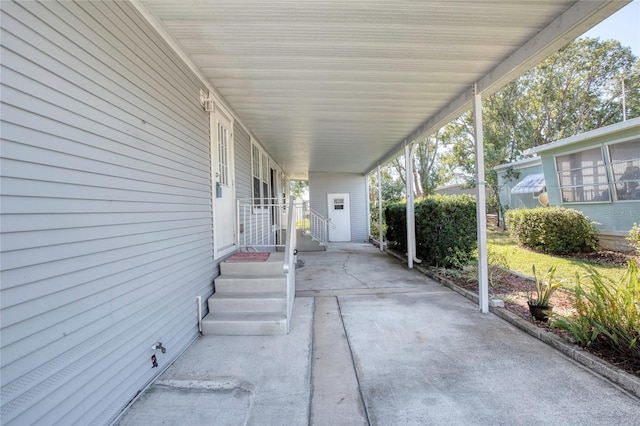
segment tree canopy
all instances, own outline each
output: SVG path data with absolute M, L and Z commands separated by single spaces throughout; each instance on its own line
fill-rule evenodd
M 483 123 L 485 164 L 490 204 L 499 208 L 497 174 L 491 170 L 497 165 L 521 159 L 527 149 L 622 121 L 625 115 L 627 119 L 640 116 L 640 62 L 628 47 L 623 47 L 618 41 L 581 38 L 569 44 L 526 73 L 483 101 Z M 472 112 L 468 111 L 432 135 L 420 141 L 414 160 L 416 196 L 428 195 L 439 185 L 446 183 L 454 176 L 463 176 L 470 186 L 474 185 L 475 166 L 473 121 Z M 404 177 L 403 160 L 397 159 L 388 166 Z

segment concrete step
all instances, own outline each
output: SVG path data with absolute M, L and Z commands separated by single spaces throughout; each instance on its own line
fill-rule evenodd
M 209 312 L 286 312 L 286 292 L 224 292 L 222 293 L 217 293 L 208 299 Z
M 258 313 L 236 312 L 210 312 L 202 321 L 202 332 L 206 335 L 282 335 L 286 334 L 286 315 L 283 313 Z
M 285 253 L 273 252 L 270 255 L 268 260 L 264 262 L 223 262 L 220 264 L 221 274 L 226 276 L 235 275 L 250 275 L 255 276 L 284 274 L 283 270 L 284 254 Z
M 286 292 L 286 277 L 283 273 L 276 275 L 267 275 L 263 276 L 247 275 L 231 275 L 233 276 L 221 275 L 214 280 L 214 284 L 216 293 L 261 292 Z
M 298 229 L 297 232 L 296 243 L 296 247 L 299 252 L 308 252 L 327 251 L 327 245 L 323 244 L 318 241 L 314 239 L 308 234 L 304 234 L 302 230 Z M 277 249 L 278 252 L 283 252 L 284 248 L 279 246 Z M 286 234 L 286 230 L 282 230 L 284 236 Z
M 327 247 L 325 245 L 321 244 L 316 240 L 312 239 L 310 236 L 306 235 L 298 238 L 296 246 L 299 252 L 309 252 L 326 251 Z

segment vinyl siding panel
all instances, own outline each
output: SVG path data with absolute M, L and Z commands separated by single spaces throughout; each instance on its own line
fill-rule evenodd
M 213 290 L 212 281 L 219 271 L 213 259 L 211 179 L 208 114 L 202 111 L 198 97 L 202 84 L 128 2 L 1 2 L 2 14 L 1 184 L 2 188 L 1 253 L 1 424 L 108 424 L 144 386 L 185 349 L 198 335 L 196 296 L 203 296 L 203 306 Z M 161 340 L 168 352 L 155 352 L 161 368 L 151 368 L 152 344 Z
M 361 242 L 368 241 L 367 222 L 368 213 L 367 210 L 367 202 L 366 177 L 360 174 L 342 173 L 327 173 L 309 172 L 309 190 L 310 204 L 311 208 L 325 217 L 328 217 L 327 194 L 332 193 L 349 193 L 350 202 L 351 224 L 351 241 L 356 242 Z
M 240 199 L 249 199 L 252 197 L 251 182 L 251 140 L 250 136 L 238 122 L 234 122 L 234 146 L 235 152 L 236 196 Z

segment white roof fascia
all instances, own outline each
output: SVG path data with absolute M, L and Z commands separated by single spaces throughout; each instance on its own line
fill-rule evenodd
M 541 157 L 534 157 L 521 160 L 503 164 L 493 167 L 493 170 L 500 171 L 506 169 L 510 167 L 519 168 L 527 167 L 541 164 Z
M 484 96 L 491 95 L 523 73 L 535 66 L 550 55 L 569 43 L 613 13 L 628 4 L 632 0 L 581 0 L 571 7 L 489 72 L 477 82 L 477 90 Z M 378 160 L 367 169 L 371 171 L 379 164 L 383 164 L 396 156 L 406 143 L 410 143 L 423 135 L 432 133 L 471 108 L 474 93 L 472 81 L 470 87 L 433 117 L 427 120 L 411 132 Z
M 524 154 L 538 154 L 546 151 L 571 145 L 580 142 L 615 133 L 638 127 L 640 128 L 640 117 L 614 124 L 576 135 L 527 150 Z M 640 130 L 638 135 L 640 137 Z

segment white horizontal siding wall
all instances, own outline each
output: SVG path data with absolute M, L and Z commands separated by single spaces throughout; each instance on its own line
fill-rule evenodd
M 367 219 L 368 221 L 367 201 L 366 176 L 358 174 L 344 173 L 327 173 L 309 172 L 309 189 L 310 207 L 317 212 L 327 218 L 328 216 L 327 194 L 334 193 L 349 193 L 350 202 L 351 226 L 351 241 L 356 242 L 364 242 L 368 241 Z
M 1 126 L 2 140 L 1 349 L 1 424 L 108 424 L 128 402 L 198 335 L 196 296 L 209 297 L 217 267 L 212 261 L 212 217 L 208 114 L 202 111 L 197 94 L 204 87 L 128 2 L 2 2 L 2 83 Z M 159 340 L 167 349 L 166 355 L 150 347 Z M 151 355 L 156 354 L 160 368 L 152 368 Z

